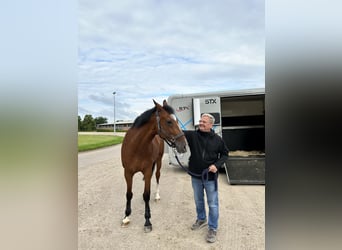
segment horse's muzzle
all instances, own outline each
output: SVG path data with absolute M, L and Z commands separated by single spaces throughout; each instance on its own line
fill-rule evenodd
M 175 141 L 175 147 L 178 153 L 185 153 L 187 151 L 186 148 L 186 140 L 179 140 Z

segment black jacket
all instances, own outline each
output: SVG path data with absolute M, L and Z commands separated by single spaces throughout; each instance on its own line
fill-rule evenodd
M 219 169 L 228 158 L 228 153 L 229 151 L 222 138 L 219 136 L 212 130 L 209 132 L 202 132 L 199 130 L 194 131 L 183 131 L 188 142 L 191 153 L 189 160 L 189 170 L 192 172 L 200 175 L 204 169 L 208 168 L 212 163 Z M 209 172 L 208 180 L 214 180 L 214 173 Z

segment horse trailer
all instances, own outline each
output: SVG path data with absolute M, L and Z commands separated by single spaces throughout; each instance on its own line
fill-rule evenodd
M 215 117 L 214 131 L 223 138 L 229 150 L 229 157 L 223 168 L 226 174 L 229 184 L 265 184 L 265 88 L 259 88 L 257 89 L 213 92 L 208 93 L 186 94 L 173 95 L 168 98 L 168 104 L 173 107 L 180 126 L 182 130 L 196 130 L 202 113 L 209 113 Z M 177 154 L 179 160 L 182 165 L 187 166 L 190 153 L 189 147 L 185 154 Z M 173 151 L 169 147 L 169 164 L 178 165 L 178 162 Z

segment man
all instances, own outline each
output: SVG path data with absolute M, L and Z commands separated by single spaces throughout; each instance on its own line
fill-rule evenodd
M 209 209 L 208 220 L 208 228 L 207 241 L 211 243 L 216 242 L 216 234 L 218 226 L 219 211 L 219 207 L 217 183 L 217 172 L 218 170 L 228 158 L 228 149 L 221 137 L 216 134 L 212 128 L 215 121 L 214 117 L 210 114 L 206 113 L 201 115 L 198 131 L 184 131 L 191 153 L 189 160 L 189 170 L 192 174 L 191 179 L 194 195 L 197 217 L 196 221 L 190 229 L 195 230 L 202 228 L 207 224 L 207 219 L 204 198 L 204 189 L 205 191 Z M 204 172 L 205 178 L 201 178 L 204 170 L 209 172 Z

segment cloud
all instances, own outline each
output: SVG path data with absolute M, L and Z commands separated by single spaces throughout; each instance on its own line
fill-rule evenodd
M 92 112 L 93 116 L 107 116 L 112 122 L 113 98 L 112 92 L 116 91 L 117 111 L 116 119 L 134 119 L 137 115 L 153 106 L 152 99 L 162 100 L 170 95 L 256 87 L 264 87 L 264 1 L 166 1 L 124 1 L 114 4 L 110 1 L 95 2 L 82 0 L 78 3 L 80 7 L 79 28 L 79 82 L 78 86 L 79 100 L 79 113 L 84 114 L 85 110 Z

